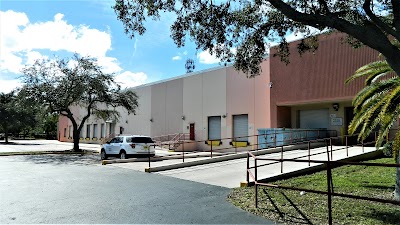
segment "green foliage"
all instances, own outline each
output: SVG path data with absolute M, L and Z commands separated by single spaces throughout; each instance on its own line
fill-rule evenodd
M 70 59 L 60 59 L 42 60 L 36 61 L 33 65 L 25 67 L 23 71 L 24 86 L 21 91 L 26 100 L 34 102 L 39 104 L 46 108 L 50 113 L 54 113 L 68 117 L 71 121 L 73 126 L 74 142 L 74 149 L 78 151 L 79 134 L 85 122 L 91 115 L 95 115 L 105 119 L 118 117 L 119 114 L 116 108 L 121 107 L 127 110 L 128 113 L 134 113 L 138 105 L 137 97 L 136 93 L 130 90 L 121 90 L 120 86 L 114 80 L 114 75 L 103 73 L 101 67 L 97 65 L 96 60 L 92 58 L 80 56 L 76 54 Z M 80 107 L 86 109 L 86 114 L 81 118 L 74 117 L 71 107 Z
M 399 118 L 400 114 L 400 78 L 397 76 L 390 76 L 394 71 L 386 61 L 376 61 L 359 68 L 354 74 L 346 80 L 346 83 L 358 78 L 366 77 L 365 84 L 366 86 L 357 94 L 353 100 L 354 111 L 355 115 L 349 126 L 349 133 L 353 134 L 359 127 L 361 127 L 359 139 L 363 140 L 375 129 L 379 129 L 379 132 L 376 145 L 377 147 L 381 146 L 393 125 Z M 387 147 L 400 145 L 400 139 L 396 137 L 392 144 L 385 146 Z M 392 148 L 396 151 L 400 148 Z M 398 155 L 396 153 L 391 155 Z
M 387 157 L 393 157 L 393 143 L 394 142 L 390 141 L 386 143 L 385 143 L 382 148 L 383 154 Z
M 0 93 L 0 129 L 5 133 L 6 141 L 8 143 L 8 134 L 12 132 L 18 132 L 21 130 L 28 130 L 33 128 L 36 124 L 36 120 L 35 116 L 37 109 L 32 103 L 26 102 L 21 98 L 19 94 L 17 96 L 16 91 L 12 91 L 9 93 Z
M 209 50 L 226 63 L 233 62 L 236 69 L 244 71 L 249 76 L 254 76 L 260 73 L 260 65 L 268 51 L 269 43 L 279 43 L 275 56 L 279 56 L 283 62 L 289 63 L 289 45 L 286 39 L 286 35 L 300 33 L 305 35 L 306 39 L 298 43 L 298 52 L 315 51 L 318 47 L 316 33 L 328 31 L 338 31 L 348 34 L 346 41 L 355 47 L 366 45 L 382 53 L 388 62 L 396 72 L 400 74 L 400 65 L 396 62 L 400 61 L 400 50 L 393 47 L 392 38 L 400 40 L 400 5 L 399 1 L 375 0 L 358 0 L 348 1 L 326 0 L 311 1 L 307 0 L 230 0 L 220 1 L 198 0 L 116 0 L 114 7 L 118 20 L 122 21 L 126 33 L 132 38 L 137 34 L 142 35 L 146 30 L 144 23 L 148 18 L 159 19 L 161 13 L 169 12 L 176 15 L 176 19 L 171 27 L 171 36 L 178 47 L 184 46 L 187 38 L 193 40 L 199 50 Z
M 381 147 L 385 140 L 388 136 L 393 125 L 400 117 L 400 76 L 395 76 L 389 77 L 390 73 L 396 72 L 391 67 L 387 61 L 377 61 L 366 65 L 357 70 L 354 75 L 353 75 L 345 81 L 347 83 L 357 78 L 366 77 L 365 86 L 355 97 L 353 100 L 354 112 L 355 115 L 349 126 L 349 133 L 353 134 L 360 126 L 361 128 L 358 138 L 363 140 L 375 129 L 379 130 L 376 143 L 376 148 Z M 393 156 L 397 163 L 399 162 L 400 142 L 400 132 L 396 131 L 395 139 L 385 144 L 383 149 L 385 154 Z M 395 187 L 394 198 L 400 200 L 400 168 L 397 168 L 397 178 Z M 399 48 L 398 42 L 394 40 L 394 45 Z

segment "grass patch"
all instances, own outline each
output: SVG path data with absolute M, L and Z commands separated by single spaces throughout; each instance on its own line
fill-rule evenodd
M 228 197 L 228 201 L 240 208 L 254 214 L 285 224 L 328 224 L 327 196 L 318 194 L 308 193 L 301 193 L 297 191 L 279 189 L 275 188 L 259 187 L 259 193 L 258 208 L 255 208 L 254 193 L 254 187 L 233 189 Z M 335 193 L 342 193 L 386 199 L 392 199 L 396 174 L 396 168 L 357 166 L 344 166 L 332 170 L 334 189 Z M 332 197 L 332 215 L 334 224 L 361 224 L 365 225 L 392 224 L 400 224 L 400 206 L 389 204 L 376 203 L 376 202 L 337 197 Z M 314 174 L 280 181 L 273 183 L 280 185 L 311 189 L 316 190 L 327 191 L 327 186 L 326 171 L 322 171 Z M 393 158 L 380 158 L 382 159 L 371 160 L 366 162 L 385 163 L 394 163 Z

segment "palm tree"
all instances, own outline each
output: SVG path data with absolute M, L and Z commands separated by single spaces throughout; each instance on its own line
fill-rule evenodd
M 358 138 L 360 140 L 365 140 L 374 129 L 379 129 L 376 145 L 377 148 L 380 147 L 389 133 L 393 125 L 400 117 L 400 77 L 394 74 L 394 71 L 385 60 L 370 63 L 360 68 L 350 77 L 346 80 L 346 84 L 357 78 L 366 77 L 365 86 L 355 97 L 352 103 L 354 107 L 354 113 L 355 115 L 349 126 L 349 133 L 353 135 L 357 128 L 361 128 Z M 400 147 L 400 132 L 396 132 L 394 140 L 390 143 L 396 163 L 400 163 L 399 151 Z M 397 168 L 394 196 L 395 200 L 400 200 L 400 168 Z

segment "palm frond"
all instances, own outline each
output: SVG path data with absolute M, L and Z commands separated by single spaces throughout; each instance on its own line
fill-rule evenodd
M 347 79 L 345 81 L 346 84 L 352 81 L 357 78 L 368 76 L 368 77 L 365 82 L 366 85 L 368 85 L 373 81 L 380 77 L 387 74 L 388 72 L 392 72 L 393 70 L 385 60 L 381 61 L 379 61 L 373 62 L 361 67 L 355 71 L 355 73 Z

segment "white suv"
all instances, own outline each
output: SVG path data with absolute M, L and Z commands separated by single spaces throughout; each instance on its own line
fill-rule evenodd
M 155 148 L 154 141 L 149 136 L 133 135 L 127 136 L 118 136 L 109 141 L 105 144 L 102 145 L 101 152 L 101 160 L 107 159 L 108 156 L 119 156 L 119 158 L 124 159 L 128 158 L 128 155 L 146 155 L 155 156 Z

